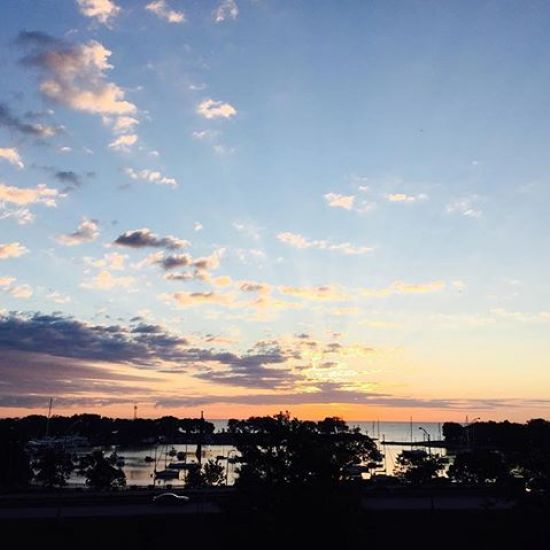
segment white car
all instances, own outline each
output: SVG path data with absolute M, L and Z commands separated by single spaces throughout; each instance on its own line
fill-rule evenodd
M 184 495 L 179 495 L 175 493 L 170 492 L 166 492 L 154 496 L 152 500 L 154 504 L 161 505 L 179 505 L 184 504 L 190 501 L 189 497 Z

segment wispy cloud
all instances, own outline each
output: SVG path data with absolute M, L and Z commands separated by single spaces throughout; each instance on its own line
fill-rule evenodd
M 2 260 L 19 257 L 28 252 L 28 250 L 25 246 L 18 242 L 13 242 L 4 244 L 0 243 L 0 259 Z
M 137 134 L 125 134 L 117 137 L 111 142 L 109 144 L 109 148 L 119 151 L 128 151 L 139 139 Z
M 330 207 L 338 208 L 342 208 L 350 211 L 353 207 L 355 202 L 355 195 L 344 195 L 330 192 L 324 195 L 325 200 Z
M 361 246 L 357 246 L 347 242 L 341 243 L 332 243 L 326 240 L 310 240 L 299 234 L 288 232 L 278 233 L 277 237 L 280 241 L 295 248 L 304 249 L 313 248 L 313 249 L 333 251 L 342 253 L 348 255 L 359 255 L 369 253 L 373 251 L 373 247 Z
M 97 19 L 102 24 L 108 24 L 121 12 L 121 8 L 116 5 L 112 0 L 76 0 L 81 13 L 85 16 Z
M 400 203 L 412 203 L 422 201 L 428 200 L 428 195 L 423 193 L 416 195 L 411 195 L 403 193 L 391 193 L 384 196 L 389 202 Z
M 127 289 L 133 286 L 135 279 L 129 276 L 115 276 L 106 270 L 102 270 L 92 278 L 84 281 L 80 286 L 87 289 L 106 290 L 111 290 L 115 288 L 123 288 Z
M 463 215 L 467 217 L 478 218 L 482 216 L 482 210 L 475 204 L 479 201 L 479 197 L 475 196 L 470 197 L 464 197 L 455 199 L 447 205 L 446 210 L 449 213 L 455 213 Z
M 17 205 L 44 204 L 45 206 L 52 207 L 56 206 L 56 201 L 61 195 L 56 189 L 50 188 L 43 184 L 40 184 L 33 188 L 23 188 L 7 185 L 0 182 L 0 202 L 16 204 Z
M 153 233 L 147 228 L 140 229 L 127 231 L 120 235 L 113 243 L 117 245 L 133 248 L 143 248 L 148 247 L 174 249 L 178 249 L 183 248 L 189 245 L 189 241 L 184 240 L 171 236 L 160 237 Z
M 16 148 L 0 148 L 0 159 L 3 159 L 21 169 L 24 168 L 24 164 L 19 153 Z
M 56 135 L 62 130 L 58 127 L 40 123 L 31 123 L 27 122 L 13 113 L 11 109 L 5 103 L 0 103 L 0 127 L 4 127 L 23 136 L 26 136 L 38 138 L 48 138 Z
M 236 115 L 237 113 L 236 109 L 231 104 L 207 98 L 202 101 L 197 105 L 196 112 L 207 119 L 226 118 L 230 118 Z
M 162 185 L 167 185 L 175 188 L 178 184 L 177 180 L 175 178 L 167 177 L 163 175 L 159 171 L 147 169 L 140 170 L 136 170 L 132 168 L 125 168 L 124 171 L 131 179 L 136 180 L 141 180 Z
M 97 239 L 100 233 L 99 230 L 99 225 L 96 219 L 83 218 L 77 229 L 71 233 L 58 235 L 56 238 L 57 242 L 65 246 L 74 246 L 93 241 Z
M 237 5 L 234 0 L 222 0 L 216 8 L 213 13 L 213 18 L 216 23 L 220 23 L 229 19 L 236 20 L 239 14 L 239 10 Z
M 185 22 L 186 18 L 184 12 L 171 9 L 165 0 L 156 0 L 151 2 L 145 6 L 145 9 L 153 13 L 162 19 L 170 23 L 176 24 Z

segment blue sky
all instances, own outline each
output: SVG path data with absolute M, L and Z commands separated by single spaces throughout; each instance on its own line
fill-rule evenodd
M 548 331 L 550 323 L 548 172 L 549 6 L 543 2 L 289 2 L 269 0 L 164 1 L 82 0 L 6 0 L 2 6 L 0 71 L 0 344 L 8 353 L 0 368 L 8 383 L 0 401 L 3 414 L 21 414 L 45 405 L 52 393 L 60 410 L 100 409 L 113 414 L 131 415 L 130 403 L 139 402 L 143 414 L 187 413 L 200 404 L 219 417 L 287 407 L 310 418 L 335 413 L 350 418 L 408 418 L 411 409 L 427 418 L 547 416 L 548 403 L 541 389 L 550 382 Z M 82 367 L 67 384 L 68 358 Z M 48 345 L 51 338 L 67 346 Z

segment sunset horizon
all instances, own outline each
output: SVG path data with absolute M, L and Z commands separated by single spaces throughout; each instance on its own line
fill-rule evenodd
M 124 418 L 165 416 L 230 419 L 289 412 L 302 420 L 338 416 L 347 421 L 466 422 L 466 418 L 517 422 L 550 417 L 550 259 L 545 249 L 550 228 L 548 160 L 549 6 L 459 2 L 321 2 L 317 3 L 262 0 L 179 1 L 67 0 L 56 2 L 8 0 L 3 3 L 0 113 L 0 418 L 47 413 L 50 398 L 56 415 L 89 413 Z

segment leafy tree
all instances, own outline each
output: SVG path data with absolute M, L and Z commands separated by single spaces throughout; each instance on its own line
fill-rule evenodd
M 61 446 L 51 446 L 40 450 L 37 456 L 37 460 L 33 463 L 33 469 L 36 471 L 34 479 L 44 486 L 49 488 L 66 486 L 66 482 L 74 468 L 70 454 L 65 451 Z
M 211 459 L 204 465 L 202 474 L 203 476 L 204 484 L 208 486 L 217 486 L 225 484 L 225 469 L 223 465 L 216 461 Z
M 114 489 L 123 488 L 126 484 L 126 476 L 122 470 L 112 466 L 101 450 L 95 450 L 90 456 L 90 464 L 86 472 L 86 483 L 90 488 L 98 490 Z
M 236 438 L 242 464 L 237 482 L 240 486 L 321 485 L 332 484 L 350 478 L 349 467 L 363 463 L 377 456 L 377 449 L 372 439 L 357 432 L 350 433 L 344 422 L 338 419 L 328 419 L 315 423 L 291 418 L 287 412 L 270 417 L 253 417 L 246 420 L 229 422 L 229 429 Z
M 186 485 L 191 488 L 194 488 L 208 486 L 218 486 L 225 483 L 225 469 L 223 465 L 211 459 L 201 467 L 199 464 L 190 464 L 186 477 Z
M 411 451 L 403 451 L 397 456 L 395 474 L 400 479 L 414 485 L 420 485 L 425 484 L 438 478 L 445 466 L 444 460 L 438 455 L 429 455 L 424 451 L 419 451 L 413 450 Z
M 33 472 L 30 465 L 29 457 L 22 442 L 11 439 L 6 441 L 0 441 L 0 491 L 16 489 L 19 489 L 27 486 L 33 477 Z
M 475 484 L 479 484 L 503 482 L 510 478 L 510 474 L 508 466 L 502 454 L 496 451 L 484 450 L 477 450 L 470 452 L 457 454 L 453 464 L 449 467 L 448 476 L 452 480 L 460 483 Z

